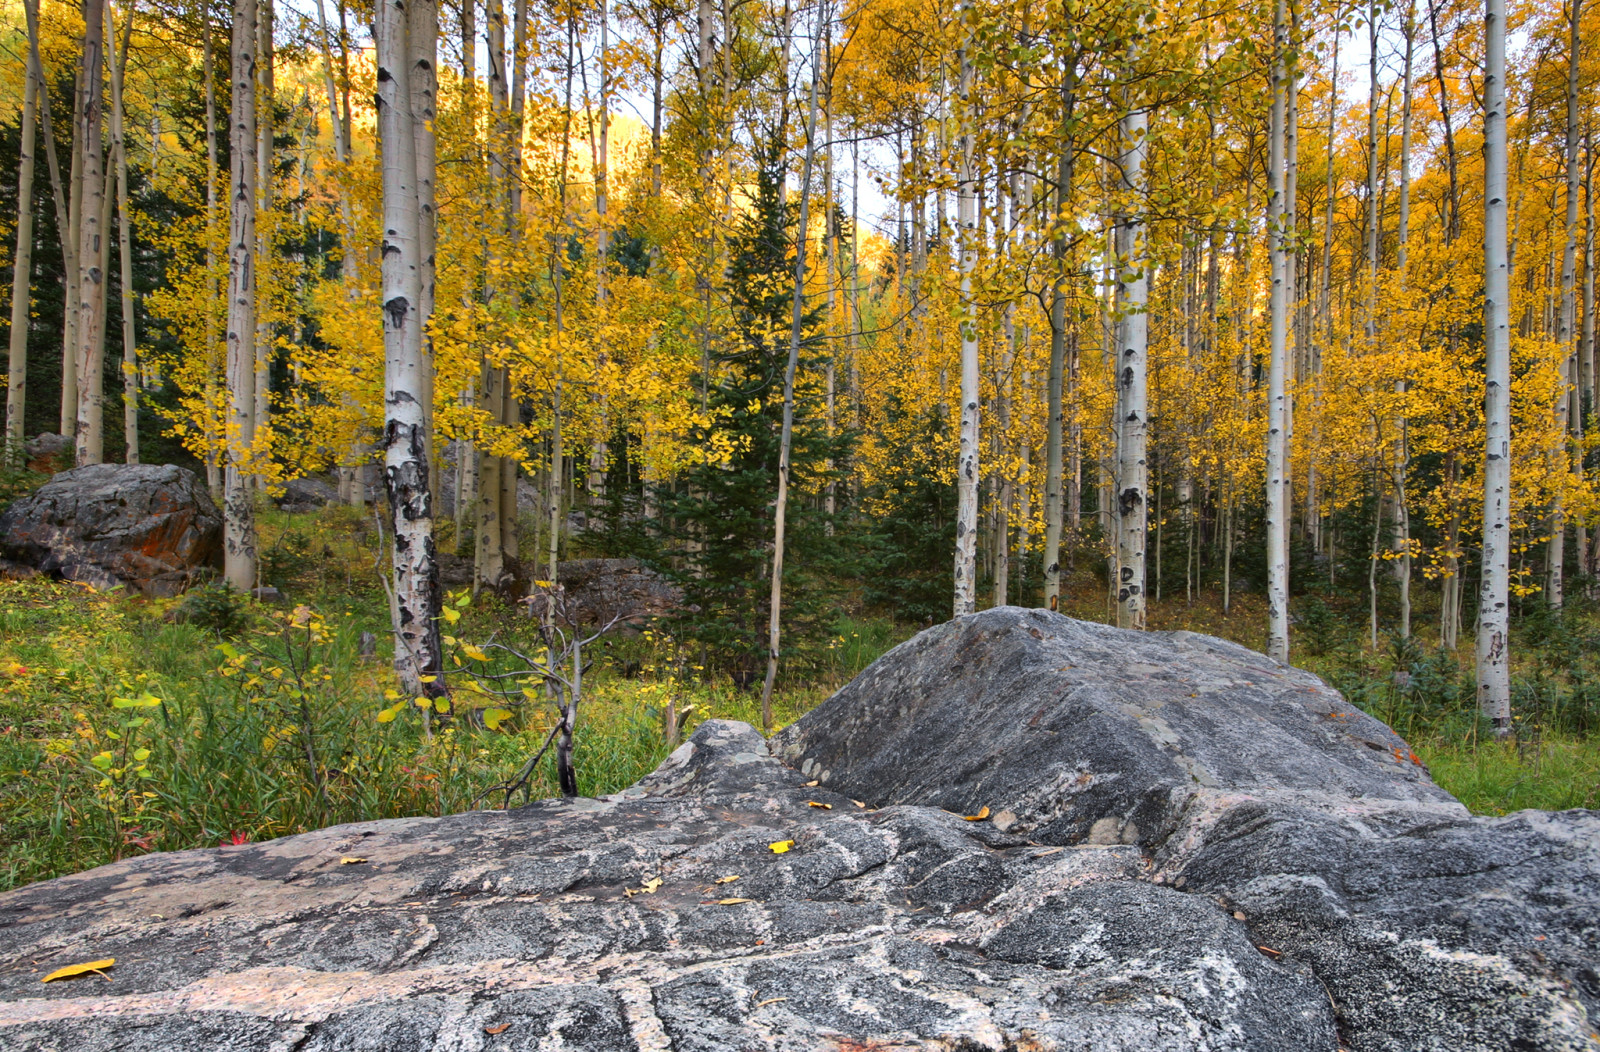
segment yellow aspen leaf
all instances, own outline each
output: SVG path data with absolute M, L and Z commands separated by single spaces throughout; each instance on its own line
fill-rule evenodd
M 43 977 L 42 982 L 48 982 L 63 979 L 67 979 L 90 973 L 100 974 L 109 981 L 109 976 L 103 971 L 115 965 L 115 958 L 107 958 L 90 962 L 66 966 L 58 969 Z
M 463 644 L 460 649 L 466 656 L 474 660 L 483 661 L 488 661 L 488 655 L 480 648 L 472 644 Z
M 810 781 L 803 783 L 803 787 L 815 787 L 819 785 L 819 781 L 814 779 Z
M 663 880 L 658 877 L 652 877 L 644 880 L 640 890 L 648 894 L 652 894 L 664 884 Z
M 976 815 L 964 816 L 964 820 L 973 822 L 982 821 L 988 818 L 990 814 L 990 810 L 987 806 L 983 806 Z
M 503 1023 L 493 1026 L 485 1026 L 483 1029 L 485 1034 L 492 1035 L 497 1035 L 505 1032 L 510 1027 L 510 1023 Z
M 731 905 L 747 903 L 754 900 L 747 898 L 730 897 L 716 901 L 718 905 Z
M 815 801 L 808 801 L 808 807 L 830 810 L 832 809 L 832 805 L 827 803 Z
M 735 882 L 742 878 L 738 875 L 728 875 L 716 879 L 713 883 L 716 884 L 723 884 Z
M 364 864 L 368 862 L 367 858 L 359 857 L 343 857 L 339 860 L 341 865 L 347 865 Z
M 776 854 L 782 854 L 788 852 L 794 845 L 794 840 L 781 840 L 783 841 L 774 842 L 769 845 L 771 851 Z

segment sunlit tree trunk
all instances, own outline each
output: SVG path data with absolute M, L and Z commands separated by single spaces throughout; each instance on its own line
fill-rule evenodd
M 384 469 L 394 534 L 392 605 L 396 665 L 404 691 L 434 695 L 442 693 L 442 684 L 423 680 L 438 673 L 440 666 L 438 619 L 440 600 L 433 534 L 426 423 L 423 400 L 431 386 L 422 340 L 422 265 L 416 145 L 410 78 L 415 57 L 410 30 L 427 28 L 409 25 L 405 0 L 379 0 L 376 21 L 378 89 L 376 97 L 381 154 L 383 200 L 382 289 L 385 377 Z
M 1576 416 L 1581 429 L 1581 412 L 1573 414 L 1570 390 L 1575 389 L 1576 369 L 1579 349 L 1576 344 L 1576 269 L 1578 202 L 1580 185 L 1579 139 L 1580 20 L 1582 0 L 1570 0 L 1565 126 L 1565 194 L 1564 239 L 1559 292 L 1560 297 L 1555 337 L 1561 350 L 1563 389 L 1558 393 L 1554 408 L 1554 426 L 1563 439 Z M 1546 598 L 1552 608 L 1562 608 L 1564 600 L 1565 510 L 1561 483 L 1566 475 L 1570 459 L 1564 442 L 1552 475 L 1557 484 L 1551 513 Z
M 103 221 L 106 201 L 106 177 L 102 134 L 104 38 L 104 0 L 86 0 L 78 116 L 78 126 L 83 145 L 80 198 L 82 205 L 78 244 L 77 325 L 76 371 L 77 393 L 75 440 L 77 465 L 101 463 L 103 438 L 102 415 L 105 306 L 105 265 L 106 243 Z
M 958 53 L 959 74 L 958 93 L 961 106 L 958 199 L 960 294 L 960 411 L 957 482 L 956 546 L 954 564 L 954 614 L 958 616 L 976 611 L 976 547 L 978 520 L 978 484 L 980 468 L 980 421 L 977 314 L 973 293 L 973 273 L 976 264 L 975 121 L 971 98 L 973 71 L 970 43 L 963 46 Z
M 799 193 L 799 207 L 796 231 L 796 256 L 790 332 L 785 370 L 783 415 L 781 425 L 777 491 L 774 507 L 774 541 L 770 583 L 767 663 L 762 692 L 763 729 L 772 729 L 772 696 L 779 662 L 786 523 L 794 413 L 794 394 L 805 307 L 806 241 L 808 228 L 811 179 L 815 160 L 819 83 L 822 78 L 822 15 L 819 11 L 811 81 Z
M 1064 425 L 1063 386 L 1067 365 L 1067 285 L 1070 269 L 1065 216 L 1070 200 L 1075 161 L 1074 114 L 1077 56 L 1075 48 L 1067 50 L 1060 64 L 1063 81 L 1061 95 L 1063 117 L 1054 201 L 1057 213 L 1052 240 L 1054 279 L 1049 311 L 1051 338 L 1046 397 L 1047 428 L 1046 441 L 1046 472 L 1044 496 L 1046 527 L 1044 556 L 1045 606 L 1055 611 L 1060 606 L 1062 545 L 1064 530 Z
M 1507 250 L 1507 156 L 1505 98 L 1505 0 L 1485 0 L 1486 64 L 1483 82 L 1485 183 L 1485 443 L 1482 573 L 1476 638 L 1476 665 L 1479 701 L 1483 715 L 1492 721 L 1497 737 L 1510 735 L 1509 625 L 1510 478 L 1511 456 L 1510 407 L 1510 269 Z
M 78 363 L 80 340 L 78 333 L 81 318 L 78 293 L 82 280 L 81 244 L 84 182 L 83 177 L 85 136 L 82 129 L 82 107 L 80 101 L 84 91 L 83 64 L 80 58 L 74 89 L 70 140 L 71 154 L 68 188 L 67 224 L 62 235 L 64 266 L 62 377 L 59 432 L 66 437 L 76 436 L 79 399 Z M 42 93 L 42 98 L 49 98 L 48 90 Z
M 16 244 L 12 282 L 4 450 L 7 466 L 16 466 L 23 457 L 27 362 L 27 340 L 30 324 L 33 225 L 32 202 L 36 132 L 36 103 L 40 79 L 38 52 L 30 38 L 28 45 L 20 134 Z M 36 0 L 28 0 L 30 24 L 36 22 Z
M 599 45 L 597 58 L 599 66 L 598 128 L 593 165 L 595 186 L 596 226 L 595 302 L 597 319 L 604 320 L 608 295 L 607 276 L 609 246 L 608 181 L 610 117 L 609 96 L 611 88 L 609 49 L 608 0 L 600 0 L 598 13 L 599 25 Z M 591 508 L 599 509 L 605 502 L 605 473 L 608 453 L 607 432 L 609 424 L 607 382 L 604 378 L 608 358 L 607 349 L 603 342 L 597 348 L 597 365 L 601 379 L 595 386 L 595 397 L 598 403 L 598 433 L 591 447 L 586 481 Z
M 274 327 L 270 314 L 259 301 L 264 282 L 279 263 L 274 245 L 276 226 L 274 211 L 275 187 L 274 113 L 275 91 L 274 0 L 257 0 L 256 46 L 257 116 L 255 159 L 257 166 L 257 250 L 255 258 L 258 299 L 254 340 L 254 408 L 247 442 L 264 454 L 266 443 L 257 441 L 267 435 L 271 416 L 271 366 L 274 355 Z
M 433 348 L 430 327 L 435 301 L 437 225 L 435 180 L 438 13 L 436 0 L 407 0 L 411 126 L 415 142 L 416 188 L 418 207 L 418 273 L 419 289 L 417 331 L 424 367 L 419 375 L 422 386 L 418 393 L 424 415 L 430 497 L 439 490 L 439 451 L 434 422 L 434 379 Z
M 224 471 L 224 553 L 226 582 L 236 590 L 248 591 L 255 586 L 257 566 L 256 535 L 248 478 L 250 445 L 255 407 L 256 217 L 256 64 L 256 0 L 234 0 L 231 54 L 230 167 L 230 223 L 226 378 L 229 404 Z
M 215 276 L 216 264 L 215 249 L 218 206 L 217 193 L 220 171 L 217 119 L 214 53 L 209 5 L 201 2 L 198 13 L 202 21 L 202 65 L 204 82 L 206 155 L 206 287 L 209 301 L 215 302 L 220 292 Z M 208 436 L 205 464 L 208 489 L 214 501 L 220 505 L 224 502 L 224 463 L 226 459 L 226 394 L 218 387 L 225 384 L 226 350 L 218 361 L 214 312 L 206 310 L 204 327 L 206 359 L 205 403 L 211 418 L 221 422 Z
M 1270 355 L 1267 405 L 1266 493 L 1268 584 L 1268 656 L 1282 664 L 1289 663 L 1289 586 L 1286 554 L 1289 509 L 1289 464 L 1286 375 L 1288 323 L 1288 276 L 1284 197 L 1286 110 L 1285 95 L 1294 88 L 1286 83 L 1287 31 L 1284 0 L 1277 0 L 1274 10 L 1274 48 L 1267 179 L 1268 197 L 1267 223 L 1270 254 L 1271 289 L 1270 300 Z
M 1117 618 L 1120 628 L 1144 629 L 1146 608 L 1147 468 L 1147 383 L 1148 281 L 1143 196 L 1147 114 L 1132 104 L 1122 121 L 1122 212 L 1118 233 L 1118 277 L 1122 300 L 1118 314 L 1117 373 L 1119 389 L 1117 491 Z
M 111 115 L 112 144 L 116 181 L 121 297 L 123 412 L 125 463 L 139 464 L 138 407 L 140 376 L 135 327 L 135 298 L 133 284 L 131 227 L 132 221 L 129 198 L 128 173 L 124 127 L 123 80 L 132 28 L 133 11 L 130 7 L 121 46 L 111 65 L 112 110 Z M 111 7 L 107 4 L 107 43 L 115 41 Z

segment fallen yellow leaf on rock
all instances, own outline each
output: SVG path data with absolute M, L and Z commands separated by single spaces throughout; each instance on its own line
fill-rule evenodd
M 662 879 L 658 877 L 652 877 L 644 880 L 640 890 L 648 894 L 652 894 L 664 883 Z
M 984 820 L 988 818 L 990 814 L 990 810 L 987 806 L 983 806 L 976 815 L 963 816 L 965 820 L 974 822 Z
M 510 1023 L 503 1023 L 495 1026 L 486 1026 L 483 1028 L 485 1033 L 491 1035 L 497 1035 L 504 1032 L 509 1029 Z
M 814 779 L 813 780 L 803 783 L 803 787 L 815 787 L 819 785 L 819 781 Z
M 116 963 L 114 957 L 85 963 L 66 966 L 58 969 L 45 976 L 41 981 L 46 982 L 71 978 L 90 973 L 100 974 L 109 981 L 110 977 L 103 971 Z
M 728 875 L 716 879 L 713 883 L 716 884 L 722 884 L 734 882 L 742 878 L 738 875 Z
M 367 858 L 359 857 L 342 857 L 340 860 L 340 865 L 364 864 L 368 862 Z
M 736 898 L 726 898 L 718 901 L 717 905 L 732 905 L 746 903 L 754 901 L 748 898 Z
M 814 801 L 808 801 L 808 807 L 832 810 L 832 804 Z
M 788 852 L 794 845 L 794 840 L 784 840 L 782 841 L 774 842 L 769 845 L 770 849 L 773 853 L 780 854 Z

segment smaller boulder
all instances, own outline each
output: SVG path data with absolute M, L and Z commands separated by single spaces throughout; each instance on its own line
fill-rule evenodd
M 275 500 L 280 509 L 290 512 L 307 512 L 316 510 L 338 500 L 338 493 L 335 487 L 320 479 L 312 478 L 301 478 L 287 481 L 284 485 L 284 493 Z
M 201 481 L 191 472 L 178 466 L 98 464 L 61 472 L 34 493 L 13 502 L 0 515 L 0 555 L 51 574 L 104 589 L 123 585 L 153 596 L 176 596 L 198 577 L 203 567 L 220 565 L 222 549 L 222 518 Z
M 624 624 L 636 626 L 679 610 L 682 606 L 684 597 L 681 589 L 635 559 L 576 559 L 559 563 L 559 596 L 556 619 L 576 624 L 601 625 L 619 617 Z M 538 589 L 527 599 L 533 616 L 542 617 L 549 599 L 548 589 Z
M 65 435 L 50 433 L 43 433 L 25 441 L 24 448 L 27 457 L 30 461 L 42 458 L 52 458 L 74 449 L 74 439 Z

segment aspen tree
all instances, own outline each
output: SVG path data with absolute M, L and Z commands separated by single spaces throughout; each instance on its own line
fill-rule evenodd
M 135 302 L 132 267 L 131 217 L 128 183 L 128 169 L 124 128 L 125 122 L 123 84 L 132 29 L 133 12 L 130 8 L 124 30 L 123 41 L 111 65 L 112 110 L 111 115 L 112 144 L 116 183 L 116 199 L 118 222 L 123 358 L 122 362 L 125 463 L 139 464 L 138 399 L 140 375 L 135 328 Z M 107 41 L 115 41 L 112 4 L 106 3 Z
M 395 659 L 403 691 L 434 696 L 444 692 L 437 680 L 441 658 L 438 623 L 440 597 L 433 535 L 426 418 L 421 398 L 431 389 L 421 323 L 422 269 L 416 140 L 410 79 L 418 53 L 412 49 L 412 29 L 428 37 L 427 27 L 412 25 L 405 0 L 379 0 L 376 22 L 378 92 L 376 96 L 383 182 L 382 304 L 385 358 L 384 474 L 394 532 L 392 598 Z
M 1505 0 L 1485 0 L 1486 67 L 1483 80 L 1485 184 L 1484 209 L 1485 321 L 1485 442 L 1482 575 L 1475 645 L 1479 703 L 1484 716 L 1491 720 L 1497 737 L 1510 735 L 1509 588 L 1511 453 L 1510 410 L 1510 272 L 1507 241 L 1507 155 L 1505 97 Z
M 430 328 L 435 302 L 437 229 L 436 180 L 436 142 L 438 9 L 436 0 L 407 0 L 410 122 L 415 142 L 414 155 L 418 209 L 418 274 L 419 292 L 416 330 L 424 365 L 419 374 L 420 390 L 416 391 L 424 414 L 430 497 L 438 488 L 438 448 L 434 420 L 434 357 Z
M 217 193 L 220 171 L 217 124 L 214 57 L 209 0 L 202 0 L 198 9 L 202 22 L 202 63 L 205 104 L 206 179 L 205 197 L 206 219 L 205 281 L 208 298 L 213 299 L 227 291 L 218 287 L 214 274 L 216 262 L 214 254 L 215 234 L 218 207 Z M 221 407 L 227 394 L 218 392 L 218 370 L 214 360 L 216 337 L 212 311 L 206 311 L 204 326 L 204 344 L 207 350 L 205 402 L 218 417 L 226 416 Z M 216 452 L 219 443 L 208 441 L 205 462 L 208 489 L 216 504 L 224 501 L 223 461 Z M 226 351 L 223 357 L 223 368 L 226 369 Z M 225 432 L 220 445 L 226 446 Z
M 81 204 L 78 239 L 79 274 L 76 288 L 77 342 L 75 365 L 77 396 L 75 435 L 77 466 L 101 463 L 103 446 L 102 414 L 105 307 L 105 259 L 104 214 L 106 201 L 106 177 L 102 129 L 103 112 L 104 0 L 86 0 L 77 128 L 82 141 Z
M 5 429 L 3 453 L 9 468 L 19 464 L 23 455 L 27 362 L 27 340 L 30 324 L 33 234 L 32 198 L 36 133 L 36 104 L 41 79 L 37 45 L 31 32 L 27 46 L 24 97 L 21 116 L 17 203 L 17 227 L 11 299 Z M 25 0 L 28 8 L 29 26 L 36 25 L 37 0 Z
M 1283 665 L 1289 661 L 1289 586 L 1286 553 L 1290 495 L 1286 373 L 1288 322 L 1288 253 L 1284 194 L 1286 119 L 1286 93 L 1294 88 L 1286 83 L 1287 43 L 1285 0 L 1276 0 L 1274 7 L 1274 43 L 1267 180 L 1268 194 L 1267 231 L 1270 249 L 1270 355 L 1267 406 L 1266 492 L 1268 581 L 1267 596 L 1269 622 L 1267 655 Z
M 1144 629 L 1146 609 L 1147 469 L 1147 413 L 1148 265 L 1143 204 L 1147 114 L 1130 96 L 1122 123 L 1121 184 L 1122 198 L 1117 234 L 1118 287 L 1121 301 L 1117 315 L 1117 380 L 1119 395 L 1116 429 L 1118 439 L 1116 483 L 1117 543 L 1117 621 L 1121 628 Z
M 1569 0 L 1568 56 L 1565 98 L 1565 137 L 1563 153 L 1565 182 L 1564 238 L 1555 339 L 1561 354 L 1562 389 L 1557 393 L 1554 409 L 1554 425 L 1563 435 L 1574 421 L 1581 429 L 1581 410 L 1573 412 L 1570 392 L 1575 386 L 1578 349 L 1576 345 L 1576 268 L 1579 179 L 1579 142 L 1580 18 L 1583 0 Z M 1546 602 L 1551 608 L 1560 609 L 1564 602 L 1565 522 L 1563 488 L 1559 480 L 1566 472 L 1567 457 L 1564 446 L 1560 462 L 1552 467 L 1557 480 L 1550 520 L 1550 537 L 1547 562 Z
M 774 508 L 774 541 L 769 602 L 768 650 L 762 693 L 763 729 L 772 729 L 772 695 L 779 661 L 786 522 L 794 416 L 795 383 L 805 310 L 806 249 L 811 181 L 815 157 L 819 84 L 823 76 L 823 25 L 830 16 L 825 4 L 818 11 L 812 58 L 812 71 L 800 182 L 794 286 L 792 296 L 792 314 L 785 371 L 783 415 L 781 424 L 777 490 Z
M 1410 454 L 1407 416 L 1404 409 L 1408 383 L 1402 375 L 1394 384 L 1397 407 L 1395 416 L 1396 448 L 1392 477 L 1394 494 L 1393 523 L 1399 557 L 1396 561 L 1395 574 L 1400 593 L 1400 638 L 1410 638 L 1412 609 L 1411 592 L 1412 558 L 1408 478 Z M 1402 80 L 1402 122 L 1396 271 L 1401 287 L 1405 288 L 1408 278 L 1412 182 L 1411 165 L 1413 122 L 1413 65 L 1416 30 L 1415 4 L 1413 0 L 1407 6 L 1401 24 L 1404 49 Z
M 1067 365 L 1067 283 L 1071 269 L 1066 228 L 1076 156 L 1074 129 L 1078 56 L 1076 47 L 1067 47 L 1061 52 L 1061 139 L 1055 188 L 1052 247 L 1054 268 L 1049 313 L 1051 336 L 1046 398 L 1047 414 L 1045 502 L 1046 531 L 1044 557 L 1046 607 L 1058 610 L 1061 585 L 1061 548 L 1064 528 L 1063 459 L 1064 426 L 1063 387 Z
M 957 194 L 958 205 L 960 292 L 960 401 L 957 496 L 956 543 L 954 566 L 954 615 L 959 616 L 976 611 L 976 546 L 978 521 L 978 482 L 980 467 L 980 420 L 977 319 L 973 290 L 973 274 L 977 259 L 975 167 L 975 118 L 972 103 L 973 58 L 970 51 L 975 42 L 966 28 L 968 35 L 958 50 L 958 99 L 961 107 Z M 957 20 L 964 22 L 969 16 L 964 7 Z
M 256 78 L 258 91 L 255 160 L 257 167 L 257 243 L 255 284 L 259 294 L 266 278 L 277 268 L 278 260 L 274 245 L 276 225 L 274 213 L 275 187 L 275 61 L 273 0 L 257 0 Z M 271 413 L 271 367 L 274 345 L 273 323 L 268 312 L 258 304 L 254 337 L 254 406 L 246 442 L 254 449 L 260 436 L 268 435 Z M 257 483 L 256 472 L 252 471 L 251 486 Z
M 255 60 L 257 8 L 255 0 L 234 0 L 231 46 L 230 177 L 229 267 L 226 378 L 229 404 L 224 475 L 224 577 L 231 587 L 244 593 L 255 587 L 257 567 L 256 534 L 248 479 L 255 404 L 256 220 L 256 79 Z

